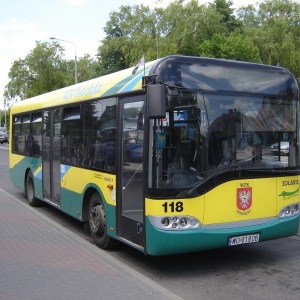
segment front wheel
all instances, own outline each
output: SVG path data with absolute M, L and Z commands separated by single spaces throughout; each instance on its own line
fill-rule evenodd
M 31 171 L 29 171 L 26 178 L 26 197 L 30 205 L 34 207 L 39 205 L 39 201 L 35 196 L 35 192 L 34 185 L 33 176 Z
M 96 245 L 103 249 L 109 249 L 115 247 L 117 241 L 109 236 L 107 234 L 107 229 L 106 216 L 104 206 L 101 198 L 98 193 L 94 193 L 91 198 L 89 205 L 89 227 L 91 235 Z

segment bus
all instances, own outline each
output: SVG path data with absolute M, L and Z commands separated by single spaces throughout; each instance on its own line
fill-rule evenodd
M 296 235 L 299 228 L 300 183 L 299 114 L 298 85 L 293 75 L 285 68 L 245 62 L 175 55 L 149 62 L 134 74 L 131 68 L 18 102 L 11 109 L 11 128 L 9 157 L 10 177 L 13 184 L 24 191 L 30 205 L 35 206 L 45 202 L 82 222 L 89 229 L 94 243 L 104 249 L 110 249 L 122 241 L 147 255 L 158 256 L 185 253 L 254 243 Z M 284 153 L 279 150 L 286 141 L 289 149 Z M 278 147 L 278 153 L 270 150 L 274 145 Z

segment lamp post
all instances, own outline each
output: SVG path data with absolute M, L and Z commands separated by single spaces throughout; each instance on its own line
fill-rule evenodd
M 75 50 L 75 84 L 77 84 L 77 57 L 75 44 L 73 42 L 61 39 L 59 39 L 54 37 L 50 37 L 51 40 L 55 40 L 69 43 L 73 45 Z

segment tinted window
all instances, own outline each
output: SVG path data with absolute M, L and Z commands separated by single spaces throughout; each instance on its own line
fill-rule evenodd
M 82 165 L 82 128 L 80 116 L 80 106 L 74 107 L 68 107 L 63 109 L 62 133 L 61 139 L 62 151 L 61 156 L 62 154 L 62 163 L 65 163 L 75 165 Z
M 209 59 L 191 59 L 185 58 L 184 63 L 177 59 L 162 61 L 154 72 L 159 73 L 159 79 L 164 82 L 186 88 L 216 91 L 234 91 L 269 94 L 296 97 L 297 89 L 295 80 L 289 72 L 285 69 L 262 65 L 239 62 Z
M 111 98 L 109 99 L 97 100 L 93 102 L 84 104 L 83 115 L 83 154 L 82 165 L 97 169 L 111 170 L 115 170 L 115 142 L 116 120 L 116 98 Z
M 12 144 L 13 142 L 12 148 L 14 152 L 19 153 L 25 155 L 29 155 L 30 149 L 30 115 L 25 115 L 21 116 L 15 116 L 14 118 L 13 131 L 13 139 Z

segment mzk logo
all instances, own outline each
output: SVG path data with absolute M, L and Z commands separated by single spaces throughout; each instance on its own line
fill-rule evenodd
M 249 208 L 250 209 L 252 205 L 252 188 L 250 187 L 246 187 L 248 188 L 237 188 L 237 197 L 236 202 L 237 200 L 237 206 L 238 210 L 237 212 L 244 215 L 245 214 L 249 214 L 250 212 Z

